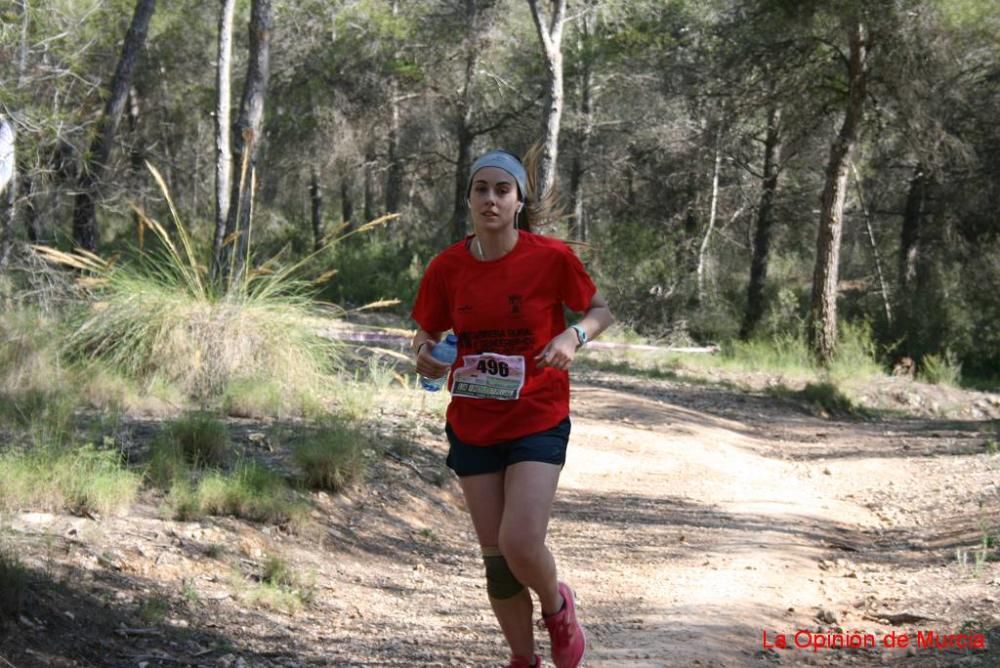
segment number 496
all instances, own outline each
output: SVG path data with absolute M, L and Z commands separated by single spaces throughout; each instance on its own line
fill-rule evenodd
M 506 363 L 497 361 L 496 359 L 489 358 L 481 360 L 476 367 L 480 372 L 489 374 L 490 375 L 505 377 L 509 376 L 509 367 Z

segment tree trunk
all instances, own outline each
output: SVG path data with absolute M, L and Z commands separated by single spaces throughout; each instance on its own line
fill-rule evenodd
M 378 216 L 378 208 L 376 200 L 377 197 L 374 174 L 377 158 L 374 144 L 374 140 L 368 147 L 365 154 L 364 175 L 364 214 L 365 222 L 373 220 Z
M 872 222 L 871 208 L 867 203 L 864 195 L 861 178 L 853 161 L 849 164 L 854 178 L 859 203 L 861 207 L 866 228 L 868 239 L 872 254 L 887 324 L 891 329 L 893 325 L 893 317 L 890 296 L 882 266 L 881 258 L 875 238 Z
M 18 0 L 17 5 L 22 21 L 19 47 L 18 54 L 17 77 L 17 88 L 20 89 L 24 87 L 25 83 L 25 76 L 27 68 L 28 54 L 29 50 L 28 45 L 28 31 L 30 19 L 29 14 L 29 5 L 28 0 Z
M 344 225 L 344 231 L 350 231 L 353 226 L 354 207 L 353 194 L 353 182 L 351 177 L 346 176 L 341 179 L 341 201 L 342 221 Z
M 14 232 L 17 210 L 17 193 L 18 179 L 16 173 L 8 184 L 3 198 L 4 202 L 4 209 L 0 223 L 0 273 L 5 272 L 14 244 Z
M 577 149 L 571 166 L 570 185 L 573 214 L 571 222 L 570 237 L 580 241 L 586 241 L 588 237 L 587 221 L 584 209 L 583 185 L 586 175 L 586 169 L 589 159 L 591 141 L 594 122 L 593 101 L 593 83 L 592 58 L 583 52 L 590 38 L 593 19 L 591 12 L 586 12 L 581 18 L 581 31 L 579 37 L 579 49 L 581 53 L 580 92 L 580 110 L 581 124 Z
M 859 18 L 853 18 L 847 26 L 850 46 L 849 77 L 849 97 L 843 124 L 837 138 L 831 146 L 821 206 L 808 333 L 810 347 L 817 360 L 826 367 L 830 364 L 836 351 L 837 333 L 837 318 L 836 307 L 839 261 L 844 205 L 846 195 L 850 156 L 857 139 L 863 115 L 866 81 L 866 57 L 865 28 Z
M 898 268 L 898 299 L 897 306 L 899 315 L 896 332 L 896 337 L 903 340 L 902 352 L 912 356 L 916 353 L 909 344 L 916 338 L 914 329 L 914 298 L 919 292 L 919 272 L 921 261 L 921 253 L 924 240 L 921 228 L 923 220 L 927 186 L 927 174 L 924 164 L 917 164 L 910 181 L 902 222 Z
M 918 164 L 910 180 L 910 185 L 905 206 L 901 232 L 899 263 L 898 272 L 899 294 L 905 298 L 915 281 L 920 250 L 921 226 L 926 195 L 926 172 L 923 164 Z
M 752 337 L 763 316 L 766 307 L 765 298 L 765 288 L 768 268 L 771 237 L 773 204 L 779 177 L 782 145 L 780 133 L 781 111 L 775 104 L 768 111 L 767 131 L 765 139 L 765 150 L 762 189 L 757 211 L 757 221 L 753 244 L 753 255 L 747 293 L 747 305 L 743 323 L 740 332 L 740 338 L 746 342 Z
M 269 52 L 272 15 L 271 0 L 252 0 L 249 30 L 249 54 L 248 67 L 238 119 L 233 128 L 233 174 L 238 176 L 233 181 L 226 227 L 226 237 L 236 234 L 232 242 L 223 246 L 222 269 L 230 287 L 238 282 L 245 272 L 250 240 L 254 177 L 263 121 L 264 105 L 269 77 Z
M 213 239 L 213 256 L 217 261 L 221 256 L 222 245 L 225 237 L 227 220 L 229 210 L 232 169 L 232 161 L 230 143 L 231 87 L 231 76 L 233 21 L 235 0 L 222 0 L 218 26 L 217 70 L 216 74 L 217 94 L 215 121 L 215 224 Z M 220 268 L 216 265 L 215 272 Z
M 125 38 L 120 59 L 110 85 L 110 94 L 97 131 L 92 142 L 86 164 L 82 171 L 75 202 L 73 218 L 73 238 L 76 245 L 93 252 L 97 250 L 98 233 L 96 221 L 96 206 L 97 190 L 111 154 L 115 137 L 127 99 L 135 66 L 146 38 L 149 23 L 155 8 L 155 0 L 137 0 L 131 24 Z
M 403 167 L 400 155 L 400 98 L 398 76 L 391 74 L 389 84 L 389 96 L 390 114 L 388 138 L 388 168 L 385 186 L 385 205 L 387 213 L 395 213 L 399 211 L 403 184 Z M 391 8 L 393 17 L 398 16 L 398 0 L 393 0 Z M 399 52 L 397 48 L 393 58 L 399 58 Z
M 683 220 L 682 229 L 683 237 L 676 249 L 675 261 L 679 267 L 683 267 L 683 273 L 687 276 L 696 276 L 697 270 L 697 251 L 699 224 L 698 211 L 701 204 L 701 195 L 698 189 L 697 179 L 694 170 L 690 170 L 686 179 L 684 200 L 686 204 Z M 696 293 L 692 290 L 688 300 L 692 308 L 696 303 Z
M 23 193 L 24 211 L 24 220 L 26 232 L 30 243 L 35 244 L 43 243 L 47 241 L 40 222 L 35 204 L 35 180 L 29 173 L 25 172 L 21 180 Z
M 466 24 L 468 28 L 465 47 L 466 51 L 465 75 L 458 107 L 456 135 L 458 143 L 457 149 L 454 206 L 451 224 L 451 241 L 459 241 L 465 236 L 467 225 L 467 199 L 468 173 L 472 163 L 472 143 L 475 135 L 472 130 L 472 88 L 479 57 L 479 49 L 474 39 L 478 30 L 478 14 L 475 0 L 466 0 Z
M 17 184 L 16 153 L 15 146 L 16 135 L 13 125 L 5 118 L 0 115 L 0 194 L 3 204 L 0 211 L 0 272 L 4 271 L 8 262 L 13 243 L 13 236 L 16 213 L 16 196 Z
M 712 190 L 709 219 L 705 234 L 699 248 L 697 270 L 697 298 L 699 303 L 703 303 L 705 298 L 704 289 L 707 252 L 716 219 L 717 213 L 721 157 L 720 142 L 717 141 L 713 172 Z
M 0 196 L 4 193 L 9 185 L 13 182 L 16 171 L 16 152 L 15 148 L 16 140 L 16 133 L 14 127 L 7 118 L 0 114 Z
M 467 201 L 468 173 L 472 164 L 472 142 L 473 138 L 467 127 L 461 127 L 459 133 L 456 166 L 455 195 L 452 234 L 452 241 L 458 241 L 465 237 L 467 226 L 468 205 Z
M 313 232 L 314 242 L 313 248 L 318 251 L 321 247 L 323 243 L 322 200 L 322 196 L 319 179 L 319 170 L 314 164 L 311 170 L 310 188 L 309 189 L 311 201 L 312 228 Z
M 544 26 L 544 17 L 537 0 L 528 0 L 534 22 L 543 48 L 548 79 L 547 109 L 544 120 L 543 137 L 543 148 L 539 166 L 537 199 L 541 199 L 553 188 L 556 179 L 558 152 L 558 143 L 564 95 L 563 86 L 563 68 L 561 46 L 566 0 L 551 0 L 552 14 L 548 27 Z
M 394 83 L 391 87 L 393 91 L 390 113 L 391 113 L 388 143 L 388 168 L 385 189 L 385 201 L 387 213 L 395 213 L 399 211 L 403 186 L 403 166 L 400 154 L 400 113 L 398 95 L 394 93 L 398 88 Z

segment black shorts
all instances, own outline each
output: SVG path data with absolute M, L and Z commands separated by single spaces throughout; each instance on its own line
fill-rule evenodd
M 533 461 L 554 464 L 561 467 L 565 464 L 566 453 L 571 427 L 571 420 L 567 417 L 553 428 L 490 446 L 479 446 L 467 444 L 458 439 L 450 425 L 446 423 L 446 432 L 450 446 L 446 464 L 460 477 L 498 472 L 515 463 Z

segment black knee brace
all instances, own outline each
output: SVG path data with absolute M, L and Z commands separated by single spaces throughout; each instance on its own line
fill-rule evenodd
M 482 552 L 486 570 L 487 590 L 490 597 L 499 600 L 509 599 L 520 593 L 524 588 L 511 571 L 504 557 L 496 547 L 483 547 Z

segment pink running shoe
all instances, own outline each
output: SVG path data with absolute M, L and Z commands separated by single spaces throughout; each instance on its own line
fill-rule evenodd
M 564 582 L 558 582 L 558 589 L 565 601 L 563 609 L 557 613 L 542 618 L 549 632 L 551 643 L 552 658 L 556 668 L 575 668 L 581 664 L 586 648 L 586 641 L 584 631 L 577 621 L 575 611 L 574 593 Z
M 521 656 L 513 656 L 510 662 L 507 666 L 507 668 L 532 668 L 532 660 Z M 540 656 L 536 655 L 534 657 L 534 668 L 541 668 L 542 664 Z

